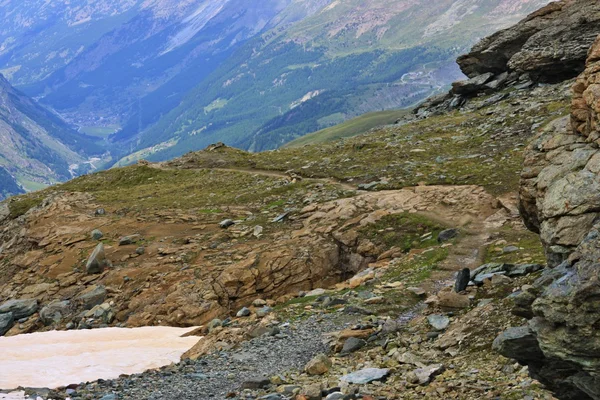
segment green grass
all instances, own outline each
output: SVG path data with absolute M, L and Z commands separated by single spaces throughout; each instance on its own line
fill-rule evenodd
M 510 226 L 504 226 L 498 233 L 494 242 L 485 249 L 485 254 L 484 261 L 487 263 L 495 262 L 500 263 L 510 263 L 514 264 L 525 263 L 534 263 L 545 264 L 546 260 L 542 244 L 538 235 L 532 232 L 520 229 L 516 230 Z M 513 244 L 520 249 L 517 252 L 503 253 L 502 249 Z M 499 241 L 505 241 L 507 244 L 494 244 Z
M 405 212 L 386 216 L 374 224 L 370 224 L 360 229 L 359 234 L 361 238 L 365 238 L 369 240 L 379 247 L 387 249 L 396 247 L 407 253 L 410 249 L 429 247 L 436 244 L 437 236 L 445 227 L 428 219 L 424 216 Z M 431 238 L 421 237 L 431 232 Z
M 219 214 L 229 206 L 244 206 L 258 211 L 267 210 L 273 205 L 290 204 L 299 208 L 314 182 L 306 180 L 291 184 L 282 178 L 255 175 L 243 172 L 202 169 L 184 170 L 174 169 L 164 170 L 141 165 L 128 166 L 130 167 L 117 168 L 95 174 L 80 177 L 48 190 L 61 190 L 92 193 L 99 203 L 104 205 L 137 210 L 178 209 L 186 210 L 195 209 L 204 214 Z M 337 189 L 330 185 L 326 187 L 333 195 L 337 196 Z M 256 221 L 270 217 L 261 215 L 256 217 Z
M 325 133 L 309 135 L 287 147 L 278 150 L 259 153 L 250 153 L 230 148 L 223 148 L 210 152 L 198 152 L 186 155 L 178 164 L 193 167 L 242 168 L 281 171 L 291 170 L 305 177 L 331 178 L 354 185 L 378 181 L 384 178 L 389 184 L 377 186 L 377 190 L 402 188 L 419 185 L 481 185 L 491 194 L 498 195 L 517 191 L 523 163 L 523 152 L 534 132 L 529 131 L 533 124 L 543 125 L 567 113 L 569 98 L 547 96 L 540 104 L 524 110 L 511 98 L 491 106 L 466 112 L 455 112 L 431 117 L 402 125 L 387 125 L 371 130 L 366 134 L 334 140 L 336 130 L 343 135 L 352 134 L 344 130 L 352 121 L 329 130 L 330 134 Z M 487 98 L 475 99 L 474 108 Z
M 211 112 L 211 111 L 218 110 L 223 108 L 227 105 L 228 101 L 227 99 L 222 99 L 220 98 L 215 100 L 210 104 L 208 106 L 204 107 L 204 113 L 207 114 Z
M 395 265 L 392 265 L 386 274 L 384 275 L 383 280 L 392 282 L 396 281 L 400 281 L 410 285 L 416 285 L 430 278 L 432 272 L 436 269 L 438 264 L 446 259 L 448 255 L 448 249 L 439 247 L 419 255 L 417 255 L 412 259 L 408 259 L 402 260 Z
M 394 110 L 390 111 L 385 111 L 369 113 L 342 123 L 338 125 L 315 132 L 301 137 L 285 145 L 284 147 L 294 147 L 329 142 L 342 138 L 347 138 L 359 135 L 379 126 L 393 124 L 400 118 L 406 115 L 409 111 L 405 110 Z
M 20 180 L 19 178 L 19 183 L 23 186 L 26 191 L 30 192 L 44 189 L 45 188 L 49 185 L 22 178 Z
M 108 126 L 83 126 L 79 128 L 80 132 L 90 136 L 98 137 L 103 138 L 107 137 L 116 132 L 121 127 L 117 125 L 110 125 Z
M 9 218 L 15 219 L 23 215 L 33 208 L 42 204 L 43 198 L 39 192 L 36 194 L 19 196 L 12 198 L 8 204 L 10 212 Z

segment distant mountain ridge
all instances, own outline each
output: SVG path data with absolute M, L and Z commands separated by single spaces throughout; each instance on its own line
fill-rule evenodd
M 255 151 L 276 148 L 304 134 L 332 126 L 364 113 L 413 105 L 461 76 L 453 59 L 480 38 L 517 21 L 550 0 L 443 0 L 435 2 L 420 0 L 268 0 L 250 3 L 243 0 L 131 0 L 119 2 L 111 0 L 61 0 L 50 3 L 40 0 L 24 3 L 6 0 L 6 23 L 0 31 L 0 71 L 27 93 L 58 112 L 70 122 L 84 128 L 111 127 L 119 131 L 111 137 L 114 159 L 126 163 L 139 158 L 167 159 L 218 141 Z

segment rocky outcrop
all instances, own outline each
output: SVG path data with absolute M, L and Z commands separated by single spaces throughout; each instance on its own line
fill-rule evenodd
M 573 103 L 571 116 L 557 120 L 548 125 L 536 138 L 529 147 L 525 160 L 520 193 L 520 209 L 527 225 L 531 230 L 540 233 L 551 265 L 558 265 L 568 257 L 585 237 L 592 227 L 599 214 L 600 208 L 600 182 L 597 177 L 600 170 L 600 152 L 598 148 L 600 133 L 598 129 L 597 102 L 600 97 L 596 81 L 600 64 L 600 41 L 597 41 L 590 53 L 587 69 L 577 80 L 573 88 Z
M 462 108 L 472 98 L 481 95 L 497 94 L 490 97 L 488 105 L 509 97 L 508 93 L 496 93 L 508 87 L 519 90 L 529 89 L 542 82 L 558 83 L 573 78 L 584 70 L 587 52 L 600 30 L 600 2 L 593 0 L 563 0 L 552 3 L 532 14 L 516 25 L 481 40 L 469 53 L 458 58 L 457 62 L 463 72 L 469 79 L 453 83 L 449 92 L 428 99 L 413 111 L 420 118 Z
M 520 74 L 529 74 L 534 81 L 560 81 L 577 76 L 583 69 L 587 51 L 600 30 L 600 3 L 595 0 L 563 0 L 554 2 L 532 14 L 515 26 L 501 31 L 484 39 L 475 46 L 470 53 L 459 58 L 458 62 L 463 72 L 471 78 L 488 73 L 498 75 L 505 72 L 516 72 Z
M 529 318 L 527 326 L 510 330 L 499 336 L 494 345 L 502 354 L 528 365 L 531 375 L 550 387 L 560 399 L 600 399 L 600 296 L 600 177 L 600 126 L 598 120 L 600 91 L 600 37 L 590 50 L 585 72 L 580 75 L 573 87 L 573 104 L 571 116 L 552 123 L 541 133 L 529 148 L 522 177 L 520 209 L 529 228 L 540 233 L 552 268 L 546 270 L 533 286 L 524 288 L 515 298 L 515 314 Z M 530 351 L 539 347 L 540 351 Z

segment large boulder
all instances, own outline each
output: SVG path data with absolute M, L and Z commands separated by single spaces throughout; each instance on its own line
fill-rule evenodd
M 508 330 L 499 336 L 494 346 L 501 353 L 528 365 L 531 375 L 551 389 L 559 399 L 577 400 L 600 399 L 600 291 L 600 127 L 598 114 L 600 106 L 600 37 L 591 48 L 585 71 L 581 74 L 573 88 L 573 104 L 571 117 L 557 121 L 544 130 L 529 148 L 522 177 L 520 209 L 529 228 L 540 233 L 551 268 L 546 269 L 534 284 L 515 297 L 515 314 L 529 318 L 527 326 Z M 587 1 L 573 2 L 587 6 Z
M 535 12 L 513 27 L 498 32 L 482 40 L 466 55 L 459 57 L 458 62 L 462 71 L 471 78 L 487 73 L 499 74 L 514 71 L 521 74 L 527 73 L 533 79 L 539 81 L 560 81 L 577 76 L 583 69 L 588 49 L 600 31 L 600 3 L 596 0 L 564 0 L 554 2 Z
M 64 317 L 68 315 L 70 311 L 70 301 L 64 301 L 56 300 L 45 306 L 40 310 L 40 318 L 43 323 L 47 326 L 54 324 L 58 324 L 62 321 Z
M 37 300 L 33 299 L 18 299 L 16 300 L 10 300 L 0 305 L 0 314 L 12 313 L 13 317 L 17 320 L 28 317 L 37 312 L 38 308 L 38 304 Z
M 76 297 L 76 302 L 82 305 L 82 307 L 86 310 L 92 309 L 94 307 L 101 304 L 105 301 L 107 294 L 106 288 L 101 285 L 96 285 L 89 287 Z
M 103 272 L 105 268 L 112 266 L 110 262 L 106 257 L 103 243 L 99 243 L 96 247 L 90 256 L 86 264 L 86 272 L 89 274 L 99 274 Z

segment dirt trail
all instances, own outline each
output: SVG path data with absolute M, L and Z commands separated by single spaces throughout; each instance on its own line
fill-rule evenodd
M 259 175 L 279 178 L 290 179 L 298 178 L 313 181 L 339 186 L 346 190 L 351 190 L 358 191 L 357 186 L 343 182 L 341 180 L 333 178 L 324 178 L 306 177 L 299 175 L 292 175 L 285 172 L 270 170 L 246 168 L 215 168 L 202 167 L 193 169 L 200 170 L 211 170 L 223 172 L 232 172 L 243 173 L 253 175 Z M 175 167 L 170 167 L 165 163 L 151 163 L 147 166 L 164 170 L 171 170 L 178 169 Z

